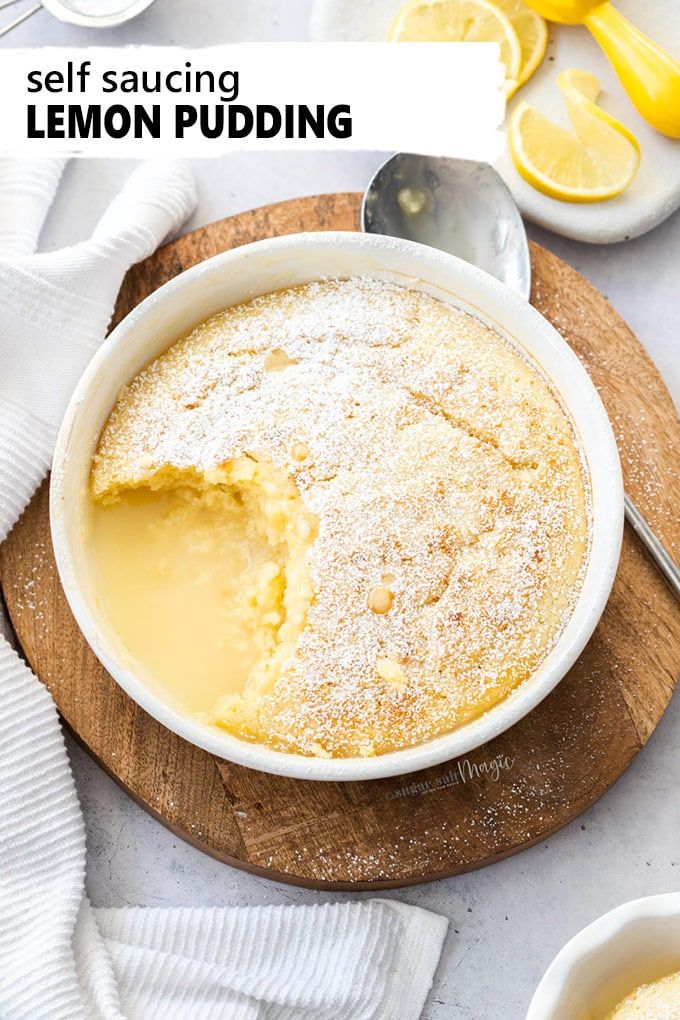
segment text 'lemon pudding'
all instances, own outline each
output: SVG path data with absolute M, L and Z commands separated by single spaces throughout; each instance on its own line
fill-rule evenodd
M 555 643 L 580 588 L 589 535 L 587 487 L 571 423 L 543 377 L 507 339 L 472 316 L 425 292 L 364 277 L 326 280 L 268 294 L 214 315 L 145 368 L 120 395 L 100 438 L 91 473 L 91 541 L 109 622 L 146 679 L 176 706 L 246 739 L 304 755 L 341 757 L 380 754 L 433 739 L 483 714 L 533 674 Z

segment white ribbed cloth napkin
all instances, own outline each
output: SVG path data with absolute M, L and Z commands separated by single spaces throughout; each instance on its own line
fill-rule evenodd
M 381 900 L 297 907 L 92 909 L 85 895 L 85 829 L 56 711 L 51 697 L 2 636 L 0 627 L 0 1016 L 5 1020 L 131 1020 L 227 1018 L 231 1020 L 414 1020 L 420 1015 L 438 961 L 448 921 L 418 908 Z M 122 277 L 129 266 L 149 254 L 187 218 L 195 203 L 194 184 L 186 169 L 177 164 L 146 164 L 139 168 L 103 217 L 90 240 L 56 253 L 33 255 L 44 218 L 57 188 L 63 164 L 53 161 L 0 163 L 0 543 L 6 536 L 49 467 L 58 426 L 74 384 L 105 334 Z

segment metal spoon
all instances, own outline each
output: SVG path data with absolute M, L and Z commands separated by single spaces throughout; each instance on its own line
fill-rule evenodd
M 438 158 L 402 153 L 392 157 L 378 169 L 366 190 L 362 208 L 363 229 L 367 232 L 395 236 L 416 241 L 444 250 L 480 267 L 529 300 L 531 269 L 528 242 L 522 218 L 509 190 L 498 174 L 489 164 L 459 159 Z
M 490 165 L 466 160 L 400 153 L 387 160 L 374 175 L 365 193 L 362 206 L 362 224 L 364 231 L 409 239 L 449 252 L 479 267 L 497 278 L 528 300 L 530 295 L 531 269 L 527 235 L 518 209 L 507 186 Z M 680 568 L 661 543 L 629 495 L 624 495 L 626 519 L 650 554 L 676 596 L 680 601 Z
M 105 28 L 118 26 L 130 20 L 138 15 L 151 5 L 156 0 L 120 0 L 120 8 L 106 14 L 97 14 L 83 13 L 71 7 L 63 0 L 40 0 L 42 1 L 24 11 L 13 20 L 0 28 L 0 37 L 6 35 L 25 21 L 34 14 L 44 9 L 63 22 L 87 28 Z M 0 5 L 0 10 L 10 7 L 21 0 L 1 0 Z

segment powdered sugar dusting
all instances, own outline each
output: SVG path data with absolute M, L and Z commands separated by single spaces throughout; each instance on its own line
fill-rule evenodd
M 473 317 L 421 292 L 363 277 L 345 281 L 325 281 L 268 295 L 214 316 L 141 373 L 122 395 L 103 432 L 93 470 L 92 489 L 97 497 L 144 482 L 168 467 L 202 472 L 245 453 L 283 468 L 292 476 L 307 507 L 319 518 L 319 532 L 309 552 L 315 595 L 304 630 L 274 689 L 262 698 L 246 700 L 224 723 L 241 735 L 287 750 L 337 756 L 377 753 L 425 741 L 485 712 L 528 677 L 552 646 L 579 587 L 588 534 L 585 482 L 570 423 L 543 379 L 507 341 Z M 369 594 L 386 582 L 393 596 L 387 613 L 369 609 Z M 403 682 L 381 676 L 375 665 L 385 659 L 398 665 Z

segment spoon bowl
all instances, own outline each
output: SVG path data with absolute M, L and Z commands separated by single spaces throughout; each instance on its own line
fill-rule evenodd
M 528 299 L 531 275 L 529 248 L 523 222 L 509 190 L 497 172 L 489 164 L 467 160 L 400 153 L 385 161 L 370 182 L 365 194 L 362 209 L 362 224 L 365 232 L 401 237 L 443 250 L 479 267 Z

